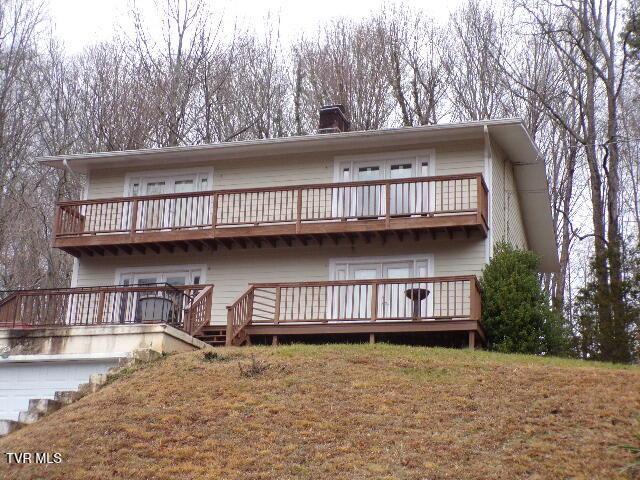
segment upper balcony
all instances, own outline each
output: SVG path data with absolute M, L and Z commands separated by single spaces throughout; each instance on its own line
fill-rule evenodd
M 460 175 L 245 189 L 241 189 L 76 201 L 58 202 L 54 227 L 54 245 L 75 256 L 154 252 L 210 248 L 215 250 L 221 245 L 226 248 L 285 244 L 291 246 L 295 241 L 305 245 L 312 241 L 321 244 L 326 240 L 337 243 L 342 239 L 351 242 L 360 237 L 369 242 L 374 235 L 385 240 L 391 232 L 402 240 L 407 233 L 418 239 L 426 231 L 434 240 L 440 233 L 452 238 L 457 231 L 469 236 L 475 233 L 485 238 L 488 230 L 488 190 L 480 173 Z

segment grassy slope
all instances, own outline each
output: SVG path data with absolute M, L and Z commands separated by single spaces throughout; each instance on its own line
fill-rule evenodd
M 346 346 L 335 345 L 220 350 L 234 359 L 207 363 L 199 352 L 168 357 L 120 378 L 106 388 L 0 441 L 0 453 L 7 451 L 62 451 L 65 464 L 45 466 L 9 466 L 0 460 L 0 478 L 129 479 L 237 478 L 248 479 L 306 478 L 311 479 L 526 478 L 628 478 L 621 468 L 632 460 L 617 444 L 634 442 L 633 434 L 640 431 L 640 370 L 593 363 L 463 351 L 378 345 Z M 270 366 L 260 376 L 241 377 L 239 364 L 249 365 L 251 355 Z

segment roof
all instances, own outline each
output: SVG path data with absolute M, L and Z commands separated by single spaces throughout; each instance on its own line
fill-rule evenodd
M 521 119 L 498 119 L 459 123 L 316 135 L 298 136 L 195 145 L 40 157 L 38 162 L 57 168 L 67 168 L 80 173 L 86 173 L 95 168 L 106 168 L 175 165 L 175 161 L 202 162 L 320 152 L 332 153 L 381 148 L 402 147 L 449 140 L 482 139 L 486 128 L 493 142 L 499 145 L 513 164 L 516 184 L 529 247 L 541 256 L 541 272 L 557 271 L 559 267 L 556 238 L 551 211 L 547 180 L 543 158 L 526 129 Z

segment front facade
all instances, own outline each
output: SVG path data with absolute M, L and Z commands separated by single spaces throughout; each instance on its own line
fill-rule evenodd
M 58 321 L 65 323 L 133 323 L 159 319 L 177 322 L 189 333 L 202 335 L 212 324 L 225 331 L 227 344 L 273 340 L 292 335 L 368 335 L 372 338 L 399 335 L 462 338 L 472 343 L 483 341 L 477 281 L 497 242 L 503 240 L 542 255 L 541 269 L 552 272 L 557 266 L 556 246 L 549 205 L 544 165 L 520 120 L 503 120 L 365 132 L 338 132 L 310 136 L 198 146 L 46 158 L 41 162 L 87 175 L 85 198 L 61 202 L 57 208 L 53 244 L 75 257 L 72 291 L 59 293 Z M 137 302 L 144 297 L 146 302 L 143 314 Z M 323 115 L 341 115 L 330 108 Z

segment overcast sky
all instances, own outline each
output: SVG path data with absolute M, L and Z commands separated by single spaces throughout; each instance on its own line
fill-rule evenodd
M 314 32 L 318 24 L 331 18 L 341 16 L 353 18 L 362 18 L 372 11 L 378 11 L 383 4 L 388 5 L 395 2 L 379 0 L 224 0 L 211 0 L 212 9 L 224 12 L 231 25 L 236 18 L 239 25 L 259 30 L 269 12 L 280 16 L 280 30 L 283 41 L 296 37 L 303 32 Z M 117 25 L 127 26 L 127 14 L 131 5 L 131 0 L 48 0 L 48 13 L 56 36 L 62 40 L 70 53 L 78 52 L 88 45 L 111 38 Z M 405 0 L 405 4 L 421 8 L 431 16 L 440 19 L 445 19 L 461 0 Z M 138 4 L 152 6 L 155 0 L 138 0 Z

